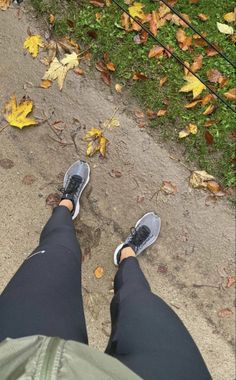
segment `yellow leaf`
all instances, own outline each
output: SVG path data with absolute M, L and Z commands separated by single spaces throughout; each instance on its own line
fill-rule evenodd
M 37 56 L 39 52 L 39 47 L 42 47 L 43 45 L 43 41 L 40 35 L 31 35 L 26 38 L 23 45 L 26 50 L 27 48 L 30 54 L 31 54 L 33 58 L 37 57 Z
M 105 157 L 106 153 L 106 144 L 108 143 L 108 139 L 106 139 L 103 135 L 100 139 L 100 145 L 99 149 L 101 154 L 102 154 L 103 157 Z
M 86 136 L 84 138 L 85 141 L 87 141 L 91 139 L 96 139 L 100 137 L 101 137 L 102 133 L 102 131 L 96 128 L 91 128 L 91 130 L 87 132 Z
M 192 188 L 207 188 L 207 184 L 209 180 L 210 181 L 214 180 L 214 178 L 211 174 L 210 176 L 206 171 L 193 171 L 190 177 L 189 182 Z
M 187 128 L 187 131 L 191 132 L 190 133 L 195 135 L 196 134 L 197 134 L 198 129 L 196 125 L 195 124 L 191 124 L 191 123 L 187 126 L 186 130 Z
M 232 27 L 226 24 L 224 24 L 217 22 L 217 27 L 220 32 L 224 34 L 228 34 L 230 35 L 234 33 L 234 31 Z
M 27 115 L 31 112 L 33 108 L 33 104 L 32 100 L 28 99 L 23 99 L 17 106 L 16 96 L 12 96 L 6 104 L 5 104 L 3 112 L 5 118 L 11 126 L 13 126 L 17 127 L 21 129 L 26 126 L 35 125 L 39 124 L 38 123 L 34 118 L 28 118 Z
M 8 9 L 10 5 L 10 0 L 0 0 L 0 10 L 4 11 Z
M 121 93 L 123 88 L 123 86 L 118 83 L 115 85 L 115 89 L 117 93 Z
M 190 133 L 190 132 L 186 130 L 183 130 L 179 132 L 179 138 L 181 139 L 187 137 Z
M 62 90 L 65 78 L 68 70 L 66 66 L 62 65 L 58 60 L 59 59 L 55 58 L 54 59 L 51 63 L 49 68 L 46 72 L 42 79 L 45 80 L 51 80 L 49 81 L 57 80 L 58 84 L 60 90 Z
M 86 153 L 87 156 L 91 156 L 97 152 L 100 148 L 99 144 L 99 140 L 97 139 L 95 140 L 93 140 L 88 143 Z
M 104 274 L 104 270 L 103 268 L 98 266 L 95 270 L 94 273 L 95 277 L 98 279 L 102 278 Z
M 194 99 L 199 95 L 201 94 L 204 89 L 206 89 L 206 87 L 203 83 L 199 81 L 199 79 L 192 74 L 189 74 L 183 78 L 189 83 L 185 85 L 178 91 L 183 92 L 193 92 L 193 99 Z
M 146 16 L 145 15 L 143 11 L 142 12 L 142 8 L 145 6 L 143 4 L 136 2 L 134 2 L 134 4 L 128 8 L 129 10 L 130 15 L 133 17 L 137 17 L 142 20 L 144 20 Z
M 111 117 L 113 118 L 107 120 L 103 123 L 102 127 L 105 128 L 111 129 L 115 127 L 119 127 L 120 125 L 120 123 L 118 119 L 114 117 Z
M 41 80 L 40 87 L 45 89 L 49 89 L 47 88 L 51 87 L 52 83 L 52 81 L 48 80 Z
M 61 60 L 61 64 L 67 67 L 67 71 L 74 68 L 78 66 L 79 63 L 77 55 L 74 51 L 73 53 L 69 54 L 65 54 L 64 58 L 62 59 Z
M 224 20 L 228 22 L 235 22 L 236 20 L 236 11 L 234 12 L 230 12 L 224 15 Z

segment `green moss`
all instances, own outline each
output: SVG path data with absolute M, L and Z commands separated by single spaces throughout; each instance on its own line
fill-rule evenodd
M 150 37 L 144 45 L 135 45 L 134 40 L 135 32 L 127 33 L 119 26 L 121 13 L 114 3 L 109 7 L 96 8 L 85 1 L 79 3 L 73 0 L 63 2 L 56 0 L 31 0 L 38 12 L 56 15 L 55 33 L 59 35 L 69 34 L 78 40 L 86 46 L 92 45 L 91 50 L 94 61 L 102 58 L 105 52 L 109 52 L 109 58 L 116 66 L 115 78 L 119 81 L 131 87 L 131 93 L 143 107 L 155 110 L 166 108 L 165 103 L 169 101 L 166 115 L 155 121 L 150 121 L 150 126 L 154 128 L 158 125 L 158 129 L 162 134 L 163 138 L 175 140 L 186 147 L 186 158 L 197 162 L 199 166 L 220 178 L 226 186 L 236 185 L 235 166 L 232 161 L 235 156 L 236 143 L 232 136 L 235 124 L 235 114 L 217 100 L 217 109 L 213 114 L 207 117 L 202 114 L 206 107 L 196 106 L 193 110 L 188 110 L 183 106 L 192 100 L 192 94 L 179 93 L 179 89 L 185 84 L 183 77 L 183 68 L 172 58 L 153 59 L 148 58 L 148 52 L 155 43 Z M 196 4 L 190 4 L 189 0 L 179 0 L 175 6 L 177 10 L 190 16 L 191 22 L 200 32 L 207 32 L 207 38 L 222 48 L 227 56 L 234 62 L 236 61 L 236 53 L 234 45 L 229 36 L 219 33 L 215 22 L 224 22 L 223 14 L 232 11 L 233 6 L 229 4 L 228 0 L 214 0 L 208 2 L 201 0 Z M 169 44 L 175 48 L 181 59 L 192 62 L 193 58 L 202 53 L 204 57 L 202 69 L 197 73 L 207 81 L 206 72 L 212 68 L 216 68 L 229 78 L 227 85 L 222 89 L 215 87 L 221 95 L 229 89 L 235 87 L 235 74 L 233 68 L 219 55 L 212 57 L 207 57 L 204 48 L 196 47 L 192 53 L 182 51 L 178 47 L 175 35 L 178 27 L 170 23 L 166 23 L 158 32 L 158 38 L 165 44 Z M 198 135 L 188 137 L 183 141 L 178 139 L 178 132 L 191 122 L 198 125 Z M 213 119 L 218 121 L 209 130 L 215 140 L 212 145 L 207 145 L 205 138 L 206 128 L 204 124 L 207 119 Z M 158 8 L 160 3 L 147 0 L 141 0 L 145 7 L 143 11 L 147 12 Z M 140 71 L 146 74 L 149 80 L 137 81 L 132 80 L 133 73 Z M 198 13 L 205 13 L 210 18 L 205 22 L 199 21 Z M 158 85 L 161 76 L 168 76 L 168 80 L 162 88 Z M 100 21 L 96 20 L 96 11 L 101 14 Z M 187 27 L 186 34 L 193 35 L 191 30 Z M 74 23 L 73 31 L 69 24 Z M 96 36 L 96 40 L 90 36 Z M 119 1 L 124 4 L 123 0 Z

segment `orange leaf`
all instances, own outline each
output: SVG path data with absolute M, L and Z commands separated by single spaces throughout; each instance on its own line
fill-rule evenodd
M 213 105 L 209 105 L 203 113 L 203 115 L 209 115 L 213 113 L 215 111 L 216 107 Z
M 235 101 L 236 99 L 236 88 L 233 88 L 228 91 L 229 92 L 224 93 L 224 96 L 228 99 L 232 101 Z
M 145 74 L 138 72 L 136 74 L 135 72 L 132 79 L 135 80 L 147 80 L 148 78 Z
M 108 69 L 108 70 L 113 71 L 115 71 L 116 70 L 115 65 L 111 62 L 109 63 L 106 64 L 106 65 Z
M 52 83 L 52 81 L 48 80 L 41 80 L 40 87 L 45 89 L 49 89 L 47 88 L 51 87 Z
M 82 68 L 78 67 L 79 68 L 74 69 L 75 74 L 80 75 L 84 75 L 84 70 Z
M 156 56 L 163 56 L 164 48 L 160 46 L 156 45 L 152 47 L 149 52 L 148 57 L 148 58 L 152 58 Z
M 198 103 L 202 102 L 202 100 L 197 100 L 195 101 L 194 101 L 185 105 L 185 108 L 190 109 L 195 107 Z
M 197 56 L 193 63 L 192 62 L 191 69 L 194 73 L 201 69 L 203 61 L 203 57 L 204 56 L 201 55 Z
M 155 11 L 152 11 L 152 13 L 150 23 L 150 29 L 151 33 L 155 36 L 157 35 L 157 15 Z
M 200 13 L 199 15 L 198 13 L 198 17 L 201 21 L 205 21 L 204 22 L 208 20 L 209 17 L 205 14 L 204 13 Z
M 211 120 L 207 120 L 204 125 L 204 126 L 208 128 L 209 127 L 217 123 L 217 120 L 215 120 L 209 119 Z
M 99 266 L 95 269 L 94 274 L 97 279 L 98 279 L 102 278 L 104 274 L 104 269 L 101 267 Z
M 169 194 L 173 194 L 173 195 L 177 192 L 177 188 L 176 184 L 171 182 L 172 181 L 164 181 L 162 182 L 161 191 L 162 191 L 166 194 L 171 195 Z
M 160 117 L 165 115 L 167 111 L 168 110 L 162 109 L 161 109 L 157 112 L 157 116 Z
M 168 77 L 166 76 L 161 78 L 160 79 L 160 85 L 161 87 L 165 84 L 168 79 Z
M 218 193 L 221 189 L 220 185 L 217 182 L 213 181 L 208 181 L 207 184 L 207 189 L 213 193 Z
M 227 283 L 226 287 L 228 288 L 235 284 L 236 283 L 236 279 L 235 276 L 229 276 L 227 279 Z
M 207 104 L 213 99 L 213 95 L 212 94 L 209 94 L 205 95 L 202 99 L 202 105 L 206 105 Z
M 232 310 L 228 308 L 224 308 L 226 309 L 222 309 L 217 312 L 219 313 L 217 313 L 220 318 L 228 317 L 233 314 Z

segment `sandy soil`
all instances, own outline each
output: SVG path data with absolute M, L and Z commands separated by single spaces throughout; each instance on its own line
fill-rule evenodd
M 7 159 L 12 161 L 8 170 L 0 164 L 1 194 L 1 210 L 0 285 L 1 291 L 15 271 L 37 243 L 41 229 L 52 211 L 44 204 L 48 194 L 54 193 L 61 182 L 61 175 L 74 160 L 85 159 L 86 144 L 82 139 L 88 129 L 97 126 L 111 116 L 116 108 L 120 126 L 106 133 L 110 141 L 107 158 L 103 160 L 96 156 L 88 160 L 92 171 L 91 181 L 83 196 L 81 214 L 75 224 L 84 254 L 83 271 L 84 299 L 90 344 L 103 350 L 106 345 L 110 329 L 109 303 L 112 296 L 112 283 L 115 271 L 112 261 L 112 254 L 115 247 L 126 235 L 130 227 L 147 211 L 153 210 L 162 217 L 162 228 L 159 240 L 139 261 L 155 293 L 162 297 L 182 319 L 197 343 L 215 380 L 231 380 L 235 378 L 233 349 L 235 313 L 235 295 L 233 287 L 226 288 L 227 276 L 234 274 L 234 211 L 229 203 L 224 199 L 206 206 L 207 193 L 199 190 L 190 190 L 188 186 L 189 171 L 180 163 L 170 157 L 174 154 L 152 138 L 145 129 L 139 129 L 131 116 L 135 106 L 130 104 L 124 96 L 116 94 L 101 82 L 98 72 L 79 77 L 72 73 L 68 75 L 63 91 L 59 92 L 55 83 L 48 91 L 37 87 L 46 67 L 37 59 L 33 60 L 28 54 L 24 54 L 22 45 L 29 25 L 33 32 L 43 33 L 41 26 L 26 7 L 18 19 L 17 9 L 12 8 L 5 12 L 0 12 L 0 107 L 14 92 L 19 100 L 24 95 L 30 96 L 35 104 L 34 114 L 42 118 L 51 117 L 50 121 L 64 121 L 64 140 L 72 145 L 62 146 L 48 136 L 55 137 L 47 123 L 20 131 L 10 126 L 0 133 L 0 160 Z M 178 193 L 168 196 L 159 191 L 163 180 L 176 182 Z M 98 265 L 104 267 L 105 273 L 102 279 L 95 279 L 94 270 Z M 21 181 L 27 175 L 36 176 L 36 181 L 29 186 Z M 230 317 L 219 318 L 218 311 L 225 308 L 232 310 Z M 112 170 L 119 170 L 123 175 L 118 178 L 114 177 Z M 73 134 L 77 149 L 71 140 Z M 1 126 L 6 124 L 2 118 Z

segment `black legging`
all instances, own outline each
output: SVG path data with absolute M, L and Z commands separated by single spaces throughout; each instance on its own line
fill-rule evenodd
M 70 213 L 66 207 L 60 206 L 54 210 L 52 215 L 42 232 L 39 245 L 25 261 L 10 281 L 0 297 L 0 342 L 7 337 L 15 338 L 33 335 L 57 336 L 67 340 L 73 340 L 87 344 L 88 342 L 81 291 L 81 255 Z M 115 278 L 115 294 L 111 304 L 112 331 L 106 353 L 115 357 L 146 380 L 209 380 L 211 377 L 197 348 L 189 333 L 175 313 L 158 297 L 151 292 L 149 285 L 139 266 L 137 258 L 131 257 L 124 260 L 120 265 Z

